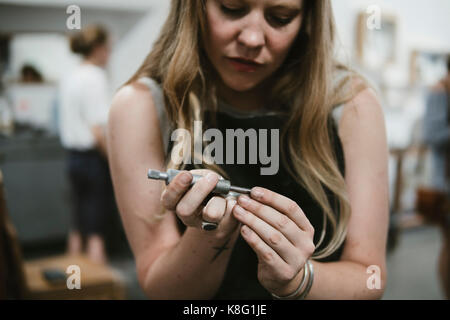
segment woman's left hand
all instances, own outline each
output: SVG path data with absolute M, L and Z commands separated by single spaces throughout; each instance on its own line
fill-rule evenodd
M 257 187 L 252 189 L 251 198 L 243 195 L 238 197 L 238 203 L 233 209 L 233 214 L 243 225 L 241 229 L 242 236 L 258 256 L 258 278 L 261 284 L 270 292 L 280 296 L 286 296 L 294 292 L 300 283 L 299 274 L 303 269 L 307 260 L 311 257 L 315 250 L 315 246 L 313 241 L 314 229 L 302 210 L 295 201 L 267 189 Z

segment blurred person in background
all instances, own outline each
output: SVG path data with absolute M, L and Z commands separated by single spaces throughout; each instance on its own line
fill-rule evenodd
M 61 82 L 60 91 L 60 116 L 59 120 L 62 145 L 68 150 L 68 172 L 75 204 L 72 225 L 68 238 L 68 254 L 80 254 L 83 250 L 83 242 L 86 241 L 86 253 L 91 259 L 100 263 L 106 263 L 106 257 L 104 239 L 104 229 L 106 221 L 112 210 L 111 206 L 112 188 L 106 154 L 105 132 L 111 97 L 106 73 L 104 69 L 108 62 L 110 51 L 109 34 L 102 26 L 93 25 L 84 28 L 79 32 L 70 36 L 70 47 L 73 52 L 83 57 L 81 64 Z
M 432 174 L 432 187 L 438 190 L 450 193 L 450 55 L 447 59 L 447 75 L 431 88 L 426 101 L 426 110 L 424 120 L 424 142 L 431 147 L 433 173 Z M 441 279 L 443 288 L 447 299 L 450 298 L 449 256 L 450 246 L 450 216 L 448 211 L 439 222 L 443 235 L 443 243 L 439 259 L 439 272 Z
M 34 66 L 27 64 L 25 64 L 21 69 L 21 77 L 20 81 L 23 83 L 42 83 L 44 80 L 42 75 Z

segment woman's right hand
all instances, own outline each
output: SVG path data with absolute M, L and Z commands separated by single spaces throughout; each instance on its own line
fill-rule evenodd
M 220 237 L 226 237 L 234 232 L 239 225 L 239 221 L 235 219 L 231 212 L 236 203 L 236 199 L 231 197 L 226 199 L 220 196 L 213 196 L 207 203 L 205 207 L 203 203 L 208 197 L 221 177 L 216 173 L 210 170 L 193 170 L 189 171 L 183 171 L 176 176 L 164 190 L 161 196 L 161 203 L 165 209 L 175 213 L 182 222 L 187 226 L 201 229 L 203 221 L 218 223 L 218 227 L 213 231 L 204 231 L 210 234 L 214 234 Z M 192 174 L 201 175 L 205 177 L 196 182 L 191 189 L 190 185 L 193 179 Z

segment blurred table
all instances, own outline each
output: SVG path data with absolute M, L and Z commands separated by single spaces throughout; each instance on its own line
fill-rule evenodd
M 63 256 L 52 257 L 25 262 L 24 268 L 26 277 L 27 287 L 30 299 L 44 299 L 48 300 L 59 299 L 81 300 L 82 299 L 96 300 L 103 299 L 125 299 L 125 289 L 124 282 L 120 273 L 109 267 L 104 265 L 94 263 L 84 256 L 75 256 L 61 255 Z M 68 289 L 65 281 L 59 284 L 50 284 L 44 277 L 42 273 L 44 269 L 57 269 L 64 273 L 70 265 L 77 265 L 80 269 L 80 277 L 81 289 Z

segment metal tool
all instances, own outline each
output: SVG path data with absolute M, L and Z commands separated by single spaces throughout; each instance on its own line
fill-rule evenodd
M 232 186 L 230 181 L 225 179 L 221 178 L 211 193 L 212 194 L 219 194 L 228 197 L 237 197 L 241 194 L 250 194 L 251 190 L 246 188 L 236 187 L 238 186 Z M 182 172 L 174 169 L 170 169 L 166 172 L 162 172 L 155 170 L 150 169 L 148 172 L 148 178 L 158 180 L 164 180 L 167 186 L 174 179 L 176 175 Z M 202 229 L 206 231 L 212 231 L 218 228 L 218 223 L 212 222 L 202 221 Z M 192 174 L 193 178 L 191 183 L 191 187 L 199 180 L 204 177 L 202 175 L 198 175 Z M 205 206 L 207 202 L 212 196 L 210 195 L 203 203 Z
M 238 186 L 232 186 L 229 180 L 222 179 L 218 181 L 217 186 L 213 189 L 212 193 L 225 195 L 229 195 L 232 192 L 240 194 L 250 194 L 251 190 L 246 188 L 236 187 Z M 178 170 L 170 169 L 166 172 L 162 172 L 155 170 L 150 169 L 148 172 L 148 178 L 158 180 L 165 180 L 166 185 L 170 184 L 170 182 L 174 179 L 176 175 L 182 172 Z M 191 187 L 199 180 L 205 176 L 192 174 L 193 178 L 191 183 Z

